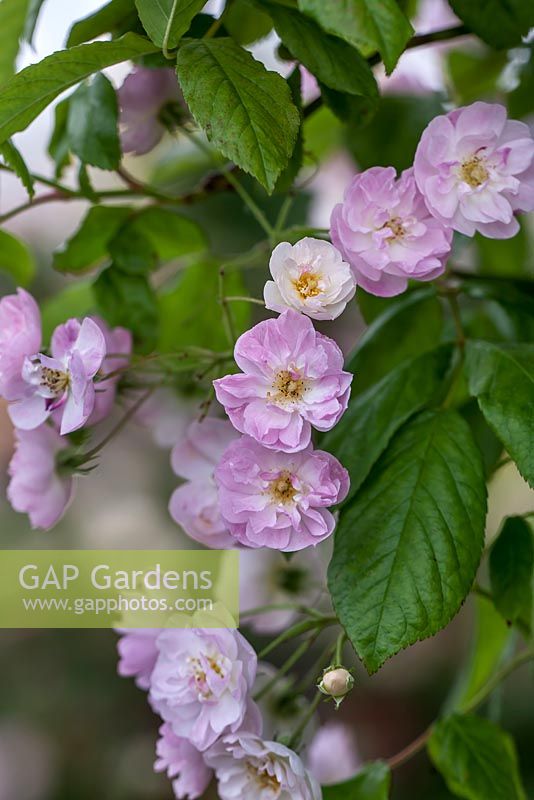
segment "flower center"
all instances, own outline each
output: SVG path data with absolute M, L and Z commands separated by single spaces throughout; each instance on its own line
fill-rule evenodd
M 303 380 L 294 373 L 288 370 L 281 370 L 276 376 L 273 387 L 276 391 L 275 399 L 282 402 L 287 401 L 298 401 L 302 396 L 305 390 L 305 385 Z
M 387 237 L 388 241 L 392 240 L 396 240 L 404 237 L 406 231 L 404 227 L 403 222 L 399 217 L 393 217 L 384 224 L 383 228 L 387 228 L 391 231 L 391 235 Z
M 281 783 L 276 777 L 267 771 L 267 766 L 258 766 L 249 763 L 248 767 L 251 774 L 260 789 L 269 791 L 273 798 L 279 797 L 281 789 Z
M 485 161 L 482 157 L 476 155 L 463 162 L 460 168 L 460 178 L 472 188 L 477 188 L 487 181 L 489 176 L 489 172 L 486 166 Z
M 292 483 L 291 474 L 287 471 L 282 471 L 276 479 L 271 482 L 269 489 L 271 496 L 275 502 L 285 504 L 291 503 L 294 499 L 296 492 L 296 490 Z
M 69 384 L 69 375 L 65 372 L 47 367 L 41 367 L 40 374 L 40 385 L 44 388 L 48 390 L 56 396 L 61 395 L 67 388 Z
M 320 278 L 321 276 L 309 271 L 304 271 L 293 283 L 295 289 L 302 299 L 307 299 L 319 295 L 321 291 L 319 284 Z

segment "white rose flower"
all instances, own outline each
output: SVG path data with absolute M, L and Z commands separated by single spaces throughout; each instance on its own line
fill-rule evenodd
M 266 283 L 264 294 L 265 303 L 267 308 L 281 313 L 289 308 L 300 312 L 316 320 L 332 320 L 338 317 L 355 294 L 356 288 L 356 281 L 349 264 L 343 261 L 342 255 L 333 245 L 326 241 L 307 237 L 292 245 L 287 242 L 282 242 L 274 249 L 270 261 L 270 270 L 274 280 Z

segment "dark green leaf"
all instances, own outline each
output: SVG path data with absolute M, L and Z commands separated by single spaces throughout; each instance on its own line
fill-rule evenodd
M 358 96 L 336 91 L 320 83 L 321 94 L 324 101 L 342 122 L 346 123 L 354 130 L 364 127 L 370 123 L 380 105 L 380 98 L 377 96 L 369 97 Z
M 110 242 L 121 226 L 132 212 L 131 208 L 116 206 L 96 206 L 91 208 L 72 238 L 67 242 L 63 250 L 55 253 L 54 258 L 54 268 L 62 272 L 68 272 L 79 275 L 93 270 L 102 265 L 108 256 Z
M 259 7 L 255 7 L 251 5 L 245 0 L 235 0 L 227 5 L 224 18 L 224 27 L 234 40 L 243 45 L 248 45 L 268 35 L 272 28 L 272 22 L 269 16 L 261 11 Z
M 15 63 L 18 53 L 20 40 L 23 34 L 29 0 L 1 0 L 0 5 L 0 85 L 4 84 L 12 76 L 15 69 Z
M 324 0 L 298 0 L 299 8 L 311 16 L 327 31 L 346 40 L 360 49 L 366 56 L 376 51 L 380 52 L 388 73 L 393 71 L 400 56 L 413 33 L 412 27 L 394 0 L 339 0 L 334 4 L 325 3 Z
M 490 552 L 489 563 L 492 594 L 496 607 L 506 620 L 510 622 L 521 621 L 527 628 L 531 628 L 533 604 L 534 548 L 534 539 L 532 530 L 523 517 L 509 517 L 505 521 L 502 529 Z
M 135 228 L 149 239 L 156 254 L 161 262 L 165 262 L 185 256 L 202 252 L 208 247 L 203 231 L 196 223 L 170 210 L 153 206 L 143 210 L 135 215 Z
M 331 786 L 322 787 L 323 800 L 388 800 L 391 782 L 391 773 L 389 767 L 384 762 L 376 761 L 363 767 L 356 777 L 344 783 Z
M 453 86 L 455 99 L 458 105 L 468 104 L 482 98 L 493 99 L 498 91 L 498 81 L 508 61 L 506 53 L 493 51 L 485 49 L 481 52 L 477 51 L 455 50 L 449 53 L 447 57 L 447 67 Z
M 91 283 L 83 281 L 76 281 L 42 302 L 41 307 L 43 327 L 43 341 L 48 341 L 56 327 L 70 318 L 80 318 L 95 312 L 95 302 Z
M 349 498 L 353 497 L 388 444 L 391 438 L 406 420 L 428 405 L 439 389 L 450 362 L 451 348 L 446 345 L 408 360 L 388 373 L 378 382 L 350 402 L 348 409 L 336 427 L 325 436 L 321 443 L 324 448 L 335 455 L 349 471 L 351 482 Z
M 23 34 L 23 38 L 30 44 L 32 44 L 36 25 L 44 0 L 29 0 L 28 9 Z
M 244 170 L 258 179 L 271 192 L 279 175 L 287 165 L 295 147 L 300 123 L 300 115 L 292 100 L 288 85 L 277 73 L 269 72 L 246 51 L 229 39 L 208 39 L 200 41 L 190 41 L 181 47 L 178 54 L 178 75 L 185 98 L 197 122 L 206 132 L 212 144 Z
M 154 43 L 162 47 L 168 26 L 169 32 L 167 43 L 167 48 L 176 48 L 183 35 L 189 28 L 194 16 L 205 6 L 205 0 L 135 0 L 138 13 L 144 28 Z
M 468 343 L 466 366 L 470 393 L 477 398 L 480 407 L 486 419 L 503 443 L 510 456 L 514 459 L 523 477 L 534 487 L 534 416 L 532 412 L 534 393 L 534 344 L 505 344 L 476 341 Z
M 159 323 L 159 314 L 157 298 L 146 277 L 141 275 L 128 274 L 112 266 L 102 272 L 94 284 L 93 288 L 98 307 L 102 315 L 111 326 L 124 326 L 133 332 L 136 348 L 142 352 L 149 352 L 154 349 L 157 342 Z
M 20 153 L 10 140 L 8 140 L 0 145 L 0 153 L 6 165 L 10 167 L 19 178 L 26 189 L 30 198 L 35 195 L 34 180 L 25 162 Z
M 157 259 L 156 251 L 151 241 L 135 224 L 135 217 L 126 221 L 120 228 L 109 243 L 109 252 L 115 268 L 132 275 L 148 275 L 156 265 Z
M 356 49 L 341 39 L 328 35 L 311 19 L 293 9 L 271 0 L 267 4 L 262 1 L 262 7 L 266 7 L 273 20 L 276 31 L 293 56 L 324 84 L 334 90 L 356 95 L 374 96 L 378 94 L 377 85 L 369 65 Z
M 450 790 L 456 795 L 467 800 L 526 800 L 526 795 L 521 784 L 515 748 L 512 738 L 500 728 L 488 720 L 473 715 L 465 716 L 455 714 L 438 722 L 433 731 L 428 744 L 429 753 L 433 762 L 444 778 Z
M 276 184 L 275 192 L 280 193 L 286 193 L 291 189 L 303 165 L 304 152 L 303 129 L 301 125 L 299 129 L 297 140 L 293 153 L 288 164 L 279 177 Z M 299 112 L 302 118 L 302 113 L 301 74 L 299 66 L 297 64 L 287 80 L 292 95 L 293 101 Z
M 371 324 L 348 361 L 347 367 L 355 376 L 352 389 L 353 395 L 361 393 L 402 362 L 436 347 L 440 340 L 443 324 L 442 308 L 433 290 L 424 289 L 409 294 L 392 305 Z
M 35 260 L 32 254 L 24 243 L 11 234 L 3 230 L 0 230 L 0 271 L 8 274 L 12 279 L 15 285 L 24 287 L 29 285 L 34 277 L 36 268 Z
M 70 98 L 66 98 L 57 104 L 54 110 L 55 120 L 52 134 L 47 151 L 55 163 L 56 167 L 55 172 L 56 178 L 60 177 L 70 161 L 70 151 L 67 133 L 67 124 L 69 113 L 69 108 Z
M 92 74 L 108 66 L 142 56 L 155 51 L 155 46 L 142 37 L 129 33 L 117 40 L 90 43 L 54 53 L 41 61 L 26 68 L 13 77 L 7 84 L 0 89 L 0 142 L 5 141 L 15 133 L 24 129 L 62 92 Z
M 90 81 L 79 86 L 69 99 L 69 108 L 67 124 L 67 137 L 71 151 L 84 163 L 108 170 L 113 170 L 118 167 L 121 157 L 121 150 L 118 131 L 118 105 L 116 93 L 111 83 L 102 73 L 98 73 Z
M 70 30 L 67 42 L 68 48 L 96 38 L 108 32 L 114 33 L 118 27 L 124 27 L 129 23 L 133 26 L 137 17 L 134 0 L 111 0 L 111 1 L 91 15 L 75 23 Z
M 329 573 L 329 587 L 336 612 L 356 650 L 369 672 L 374 672 L 399 650 L 434 634 L 448 624 L 471 589 L 483 548 L 486 507 L 486 489 L 481 459 L 467 424 L 456 412 L 426 412 L 402 428 L 373 469 L 366 482 L 353 501 L 341 511 Z
M 490 239 L 479 234 L 474 237 L 477 250 L 477 272 L 482 275 L 492 275 L 507 278 L 527 278 L 532 275 L 532 270 L 526 267 L 530 256 L 529 236 L 525 224 L 522 223 L 519 231 L 513 238 L 500 240 Z
M 534 5 L 528 0 L 450 0 L 450 4 L 456 14 L 470 29 L 491 46 L 501 49 L 509 48 L 520 43 L 523 36 L 525 36 L 534 25 Z
M 508 108 L 510 116 L 515 119 L 525 117 L 531 114 L 534 110 L 534 48 L 531 46 L 529 50 L 529 58 L 518 73 L 519 82 L 517 86 L 512 92 L 508 94 Z

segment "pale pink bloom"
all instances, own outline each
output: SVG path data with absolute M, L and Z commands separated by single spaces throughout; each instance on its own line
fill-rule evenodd
M 148 429 L 156 445 L 164 449 L 170 449 L 179 441 L 185 437 L 188 426 L 193 418 L 198 415 L 198 402 L 184 396 L 179 396 L 176 391 L 165 387 L 154 390 L 154 392 L 135 414 L 135 419 L 139 424 Z
M 112 375 L 112 377 L 103 380 L 99 379 L 95 385 L 95 402 L 94 409 L 87 423 L 91 426 L 99 423 L 111 413 L 115 402 L 117 386 L 121 376 L 117 371 L 126 367 L 129 363 L 133 345 L 131 331 L 121 327 L 110 329 L 106 322 L 98 317 L 92 318 L 100 329 L 104 337 L 107 354 L 100 369 L 98 377 L 100 378 L 106 375 Z
M 150 686 L 150 678 L 158 656 L 157 639 L 162 629 L 116 629 L 122 635 L 117 644 L 119 656 L 118 674 L 124 677 L 133 677 L 138 687 L 144 690 L 148 690 Z
M 287 452 L 294 452 L 306 448 L 310 442 L 312 427 L 322 431 L 330 430 L 340 419 L 348 404 L 352 374 L 343 371 L 343 353 L 332 339 L 316 332 L 309 318 L 292 310 L 286 310 L 279 318 L 262 321 L 239 338 L 235 346 L 234 357 L 243 374 L 229 375 L 214 382 L 216 394 L 236 429 L 252 437 L 265 446 Z
M 158 772 L 166 772 L 168 777 L 173 779 L 172 784 L 175 797 L 179 800 L 195 800 L 203 795 L 211 781 L 213 772 L 206 764 L 202 753 L 195 748 L 186 738 L 179 737 L 174 734 L 170 725 L 166 722 L 160 729 L 160 735 L 156 749 L 157 758 L 154 769 Z
M 514 213 L 534 211 L 534 140 L 527 125 L 521 122 L 507 119 L 506 109 L 501 105 L 476 102 L 471 105 L 435 118 L 424 131 L 416 153 L 414 165 L 415 178 L 430 211 L 441 223 L 471 237 L 477 231 L 488 237 L 500 239 L 513 237 L 520 228 Z
M 307 237 L 292 245 L 288 242 L 281 242 L 275 247 L 270 260 L 270 270 L 274 280 L 266 283 L 264 291 L 265 304 L 268 309 L 279 312 L 291 308 L 317 320 L 333 320 L 343 312 L 347 304 L 354 296 L 356 289 L 356 283 L 349 264 L 343 261 L 340 252 L 327 241 Z
M 336 722 L 328 722 L 317 730 L 307 750 L 306 756 L 306 763 L 309 770 L 322 785 L 330 785 L 347 781 L 356 774 L 362 763 L 358 750 L 356 740 L 351 728 L 347 724 Z
M 63 515 L 71 499 L 73 491 L 73 479 L 71 474 L 63 474 L 58 470 L 57 456 L 67 447 L 67 443 L 52 426 L 43 425 L 31 431 L 15 430 L 15 452 L 9 465 L 8 471 L 11 479 L 7 489 L 7 495 L 10 503 L 16 511 L 28 514 L 32 527 L 46 530 L 54 526 Z
M 22 376 L 22 370 L 25 358 L 38 352 L 41 346 L 41 319 L 39 309 L 33 297 L 24 290 L 19 288 L 16 294 L 3 297 L 0 301 L 0 395 L 8 401 L 18 399 L 26 389 Z
M 120 133 L 123 152 L 143 155 L 153 149 L 162 138 L 167 127 L 162 119 L 162 115 L 168 107 L 173 117 L 181 111 L 185 112 L 185 105 L 174 70 L 169 68 L 156 68 L 136 67 L 126 78 L 118 91 L 118 99 L 120 107 Z
M 446 259 L 451 249 L 452 233 L 430 214 L 416 185 L 412 170 L 406 170 L 397 180 L 395 168 L 375 167 L 355 176 L 345 192 L 343 203 L 336 205 L 331 216 L 331 239 L 351 264 L 358 284 L 371 294 L 384 297 L 396 295 L 406 290 L 409 279 L 429 281 L 443 273 Z
M 264 741 L 258 736 L 248 733 L 226 735 L 206 753 L 206 762 L 215 770 L 220 800 L 292 800 L 321 800 L 321 789 L 314 777 L 309 773 L 296 753 L 278 742 Z
M 220 510 L 230 532 L 238 542 L 249 547 L 266 547 L 289 552 L 316 545 L 331 535 L 335 527 L 335 518 L 329 508 L 345 499 L 349 486 L 349 475 L 333 455 L 310 447 L 292 454 L 266 449 L 249 437 L 243 436 L 226 449 L 215 474 L 219 490 Z
M 150 699 L 154 708 L 171 727 L 176 736 L 187 738 L 198 750 L 205 751 L 223 734 L 236 731 L 246 725 L 246 729 L 258 733 L 262 727 L 258 709 L 249 696 L 256 676 L 257 658 L 253 649 L 238 631 L 229 629 L 198 629 L 171 629 L 163 631 L 158 638 L 159 655 L 151 677 Z
M 169 508 L 172 517 L 192 539 L 214 549 L 223 549 L 235 546 L 235 542 L 229 534 L 219 512 L 218 492 L 214 479 L 214 471 L 225 449 L 238 435 L 232 426 L 228 421 L 209 417 L 200 422 L 196 421 L 190 424 L 185 438 L 174 447 L 171 458 L 172 467 L 178 476 L 183 478 L 187 481 L 176 489 L 171 498 Z
M 26 357 L 22 369 L 22 377 L 25 385 L 19 398 L 9 406 L 9 412 L 14 426 L 26 430 L 31 430 L 39 426 L 55 411 L 60 418 L 60 433 L 64 435 L 82 427 L 92 414 L 95 404 L 95 392 L 94 379 L 100 369 L 106 352 L 105 339 L 98 325 L 87 317 L 81 324 L 74 318 L 57 327 L 52 337 L 51 347 L 52 357 L 37 353 Z

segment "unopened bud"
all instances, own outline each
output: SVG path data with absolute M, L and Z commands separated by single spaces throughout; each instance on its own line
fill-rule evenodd
M 333 698 L 338 706 L 353 687 L 354 683 L 354 678 L 348 670 L 342 667 L 329 667 L 324 671 L 322 679 L 318 686 L 319 690 L 324 694 Z

